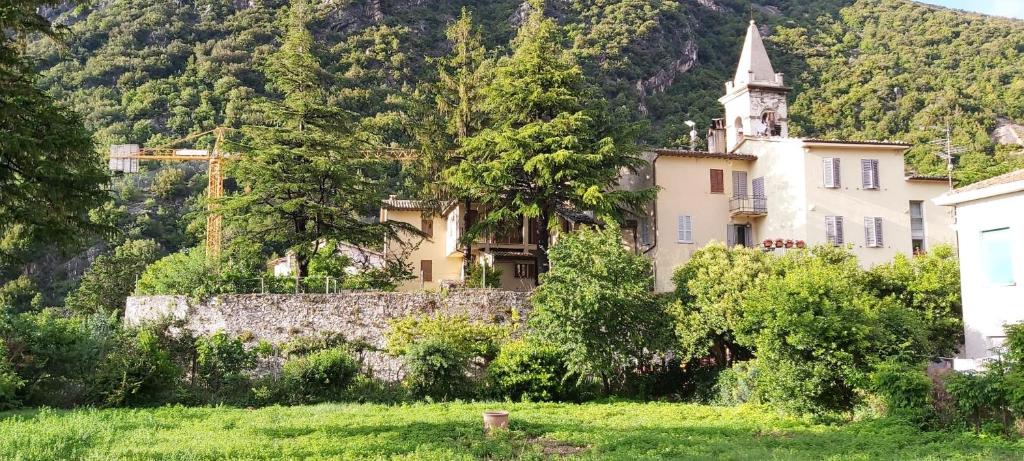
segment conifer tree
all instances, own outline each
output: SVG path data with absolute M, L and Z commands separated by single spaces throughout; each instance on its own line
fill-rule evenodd
M 488 80 L 489 63 L 479 27 L 474 26 L 472 16 L 468 9 L 463 8 L 459 19 L 446 29 L 446 35 L 452 48 L 450 53 L 438 61 L 438 80 L 435 97 L 437 112 L 446 118 L 445 141 L 441 142 L 442 151 L 438 153 L 436 162 L 440 164 L 437 172 L 454 165 L 456 157 L 453 153 L 467 138 L 478 133 L 485 120 L 486 114 L 484 110 L 484 89 Z M 463 243 L 464 261 L 467 275 L 471 270 L 472 259 L 471 257 L 472 237 L 468 236 Z M 464 214 L 464 228 L 468 229 L 471 224 L 469 210 L 472 204 L 472 196 L 463 196 L 462 200 L 467 213 Z M 444 195 L 453 191 L 443 191 Z
M 332 85 L 314 52 L 314 40 L 307 27 L 306 5 L 300 0 L 292 3 L 284 39 L 280 48 L 268 61 L 265 72 L 271 97 L 259 102 L 243 128 L 242 157 L 234 164 L 232 175 L 243 189 L 226 197 L 222 210 L 232 232 L 245 241 L 260 242 L 271 250 L 294 250 L 301 275 L 307 274 L 309 260 L 326 240 L 340 240 L 359 245 L 378 243 L 388 231 L 387 224 L 375 224 L 361 216 L 376 203 L 380 162 L 366 159 L 362 150 L 368 147 L 359 143 L 354 115 L 328 104 L 328 92 Z
M 540 229 L 536 261 L 538 274 L 548 271 L 548 229 L 557 226 L 557 214 L 590 211 L 601 217 L 616 218 L 624 207 L 635 207 L 652 196 L 650 191 L 632 192 L 613 189 L 621 169 L 639 167 L 640 159 L 635 155 L 634 126 L 617 122 L 600 93 L 585 78 L 581 68 L 562 44 L 563 34 L 555 22 L 543 16 L 542 8 L 535 9 L 521 28 L 514 42 L 514 52 L 497 63 L 494 78 L 483 91 L 490 126 L 463 141 L 461 150 L 464 160 L 447 172 L 447 178 L 462 196 L 472 197 L 484 207 L 480 221 L 468 234 L 472 234 L 525 217 L 538 219 Z
M 32 64 L 22 53 L 21 40 L 31 34 L 56 35 L 51 25 L 37 10 L 57 2 L 30 0 L 0 3 L 0 236 L 17 231 L 31 241 L 53 243 L 67 243 L 81 236 L 83 229 L 95 228 L 88 221 L 88 210 L 101 205 L 108 195 L 102 189 L 109 178 L 102 157 L 95 149 L 91 134 L 84 126 L 78 115 L 62 107 L 36 86 L 37 77 Z

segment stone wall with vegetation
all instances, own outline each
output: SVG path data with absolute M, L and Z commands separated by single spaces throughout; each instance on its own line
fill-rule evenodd
M 295 295 L 261 294 L 224 295 L 197 301 L 186 296 L 136 296 L 128 298 L 125 313 L 125 323 L 132 325 L 169 319 L 181 322 L 182 328 L 195 335 L 208 335 L 220 330 L 245 338 L 252 346 L 262 339 L 280 345 L 296 337 L 336 333 L 341 334 L 348 341 L 366 345 L 365 350 L 359 354 L 364 366 L 380 379 L 396 380 L 402 377 L 401 361 L 381 351 L 387 346 L 385 337 L 390 320 L 410 315 L 464 314 L 477 321 L 507 322 L 521 322 L 529 305 L 527 293 L 498 290 L 454 290 L 446 292 L 355 292 L 335 294 L 311 294 Z

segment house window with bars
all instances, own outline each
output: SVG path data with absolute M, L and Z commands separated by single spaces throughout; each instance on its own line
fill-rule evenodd
M 871 248 L 879 248 L 883 247 L 883 232 L 882 217 L 864 217 L 865 235 L 865 246 Z
M 879 181 L 879 161 L 876 159 L 861 159 L 862 175 L 862 188 L 866 190 L 876 190 L 880 188 Z
M 840 158 L 823 158 L 823 185 L 827 188 L 841 188 Z
M 677 239 L 678 243 L 693 243 L 692 218 L 690 215 L 680 215 L 678 218 Z
M 843 217 L 839 216 L 826 216 L 825 223 L 826 239 L 827 243 L 838 246 L 845 244 L 843 228 Z

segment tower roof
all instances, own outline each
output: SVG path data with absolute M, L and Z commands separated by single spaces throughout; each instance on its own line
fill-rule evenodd
M 747 32 L 737 69 L 733 82 L 736 87 L 754 83 L 774 85 L 780 84 L 769 58 L 760 33 L 756 26 L 755 22 L 751 20 Z

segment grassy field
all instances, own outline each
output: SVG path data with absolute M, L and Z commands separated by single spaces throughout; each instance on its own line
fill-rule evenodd
M 768 410 L 749 407 L 731 408 L 677 404 L 468 404 L 454 403 L 399 406 L 344 404 L 256 409 L 167 407 L 154 409 L 132 409 L 56 411 L 47 410 L 0 413 L 0 460 L 90 459 L 134 459 L 201 460 L 212 459 L 391 459 L 412 460 L 467 459 L 545 459 L 565 456 L 582 459 L 731 459 L 754 460 L 845 459 L 866 460 L 889 459 L 1024 459 L 1024 442 L 959 434 L 923 432 L 891 421 L 871 421 L 837 425 L 823 425 L 780 416 Z M 511 411 L 511 431 L 492 437 L 482 436 L 481 411 L 499 406 Z

